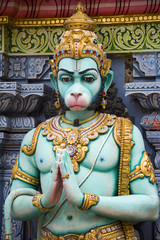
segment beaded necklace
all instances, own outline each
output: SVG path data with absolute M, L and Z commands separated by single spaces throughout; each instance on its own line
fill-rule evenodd
M 85 157 L 86 154 L 88 150 L 87 144 L 88 145 L 90 140 L 92 140 L 96 139 L 99 135 L 99 134 L 103 134 L 107 132 L 108 131 L 108 127 L 113 125 L 114 124 L 116 120 L 116 116 L 103 113 L 104 114 L 100 113 L 98 119 L 93 123 L 87 127 L 85 128 L 82 127 L 78 128 L 62 128 L 60 125 L 61 116 L 54 117 L 50 120 L 46 121 L 42 127 L 43 131 L 42 134 L 47 137 L 47 140 L 53 141 L 53 151 L 57 152 L 57 149 L 67 149 L 71 158 L 71 161 L 73 166 L 73 170 L 76 172 L 80 171 L 79 170 L 79 165 Z

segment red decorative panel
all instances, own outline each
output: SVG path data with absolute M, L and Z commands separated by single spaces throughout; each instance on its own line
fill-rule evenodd
M 0 0 L 0 15 L 10 16 L 17 18 L 44 18 L 67 17 L 73 14 L 75 7 L 80 0 Z M 87 9 L 87 14 L 91 16 L 98 16 L 121 15 L 142 14 L 155 13 L 160 13 L 160 1 L 158 0 L 149 1 L 147 0 L 101 0 L 81 0 L 81 1 Z

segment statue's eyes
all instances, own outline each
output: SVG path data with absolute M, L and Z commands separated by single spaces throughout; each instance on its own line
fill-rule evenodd
M 66 83 L 70 82 L 71 80 L 72 82 L 72 78 L 70 77 L 66 77 L 68 76 L 64 77 L 61 77 L 61 81 L 62 81 Z
M 88 76 L 90 77 L 85 77 L 84 76 L 83 81 L 88 82 L 93 82 L 95 80 L 94 77 Z

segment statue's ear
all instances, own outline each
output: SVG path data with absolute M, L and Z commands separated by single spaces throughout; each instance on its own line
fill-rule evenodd
M 110 86 L 112 82 L 114 73 L 112 72 L 114 71 L 109 70 L 107 74 L 103 79 L 104 83 L 104 91 L 106 92 Z
M 49 75 L 53 86 L 56 92 L 58 92 L 58 89 L 57 80 L 54 76 L 52 72 L 50 72 Z

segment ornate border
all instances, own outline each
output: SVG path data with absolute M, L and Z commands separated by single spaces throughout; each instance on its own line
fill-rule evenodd
M 160 15 L 142 15 L 122 16 L 118 16 L 103 17 L 99 17 L 93 18 L 96 20 L 97 24 L 96 32 L 98 36 L 104 47 L 104 51 L 107 53 L 149 52 L 159 52 L 160 50 L 159 38 L 160 24 Z M 63 33 L 64 29 L 62 26 L 66 18 L 57 18 L 52 19 L 48 18 L 44 19 L 12 19 L 9 17 L 4 17 L 0 17 L 0 26 L 3 31 L 0 31 L 0 53 L 4 53 L 11 56 L 23 55 L 27 56 L 32 55 L 52 55 L 54 51 L 55 46 L 61 34 Z
M 143 14 L 139 15 L 123 15 L 109 16 L 105 16 L 93 17 L 93 18 L 98 25 L 105 24 L 109 25 L 112 24 L 124 24 L 145 23 L 152 22 L 152 23 L 156 22 L 160 22 L 160 15 L 158 14 Z M 67 18 L 41 18 L 35 19 L 37 18 L 29 19 L 13 19 L 7 16 L 0 16 L 0 25 L 3 24 L 9 24 L 16 27 L 28 27 L 47 26 L 63 26 L 64 22 Z

